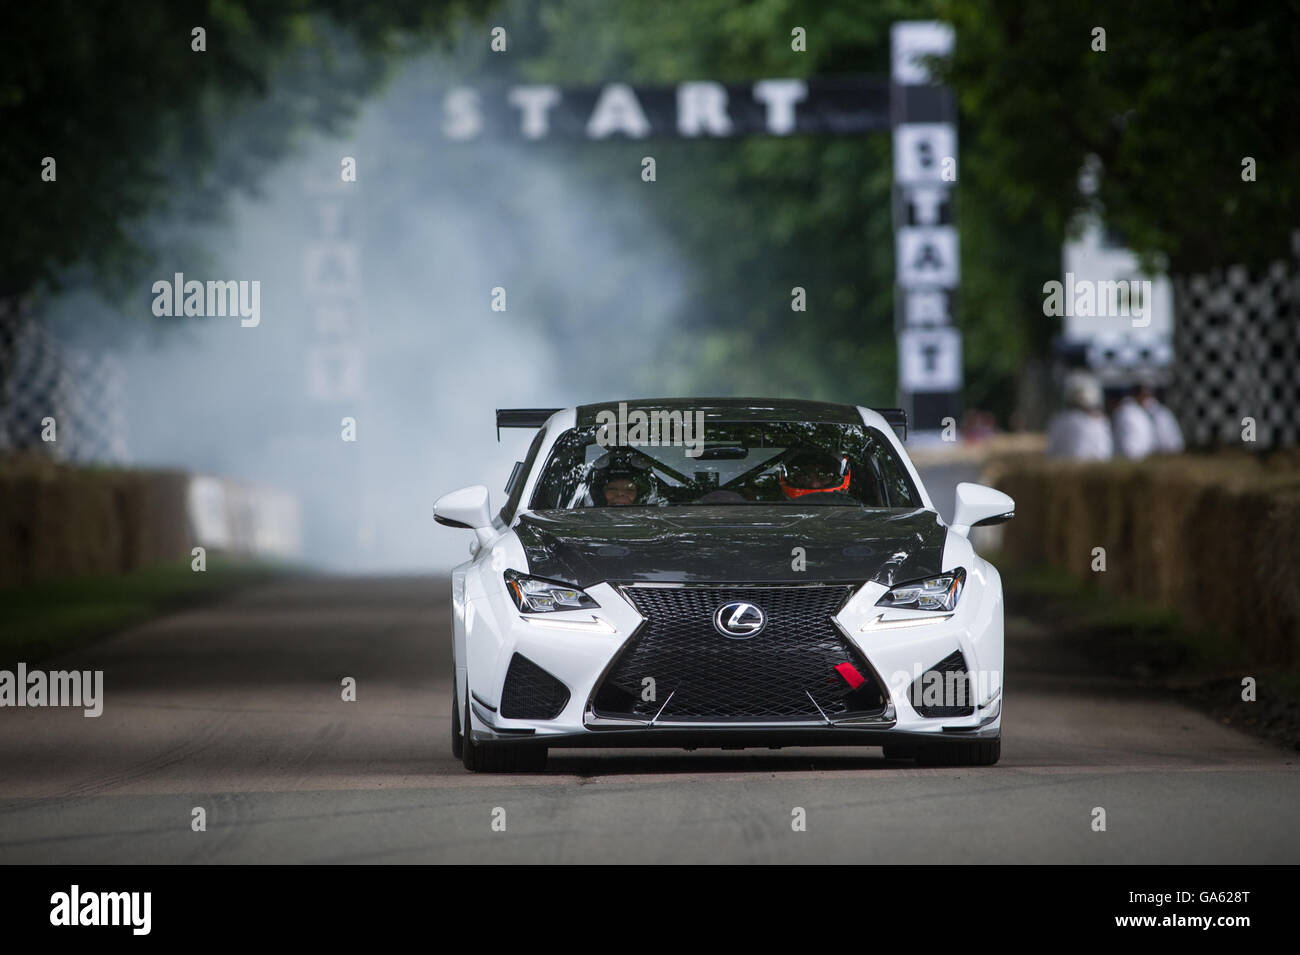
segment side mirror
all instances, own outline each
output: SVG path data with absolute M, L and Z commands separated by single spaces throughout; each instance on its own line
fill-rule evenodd
M 1014 517 L 1015 504 L 1011 497 L 993 488 L 969 482 L 957 484 L 952 529 L 963 536 L 968 536 L 970 529 L 976 526 L 988 526 L 1002 523 Z
M 490 527 L 492 523 L 488 489 L 482 485 L 475 485 L 456 490 L 443 495 L 434 502 L 434 519 L 441 525 L 466 529 L 479 530 Z

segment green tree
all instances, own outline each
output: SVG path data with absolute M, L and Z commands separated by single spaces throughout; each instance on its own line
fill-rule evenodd
M 955 55 L 944 71 L 966 114 L 974 118 L 973 137 L 964 144 L 963 174 L 986 185 L 999 184 L 1007 216 L 1037 218 L 1055 236 L 1064 236 L 1076 212 L 1090 207 L 1151 263 L 1166 255 L 1173 272 L 1192 271 L 1239 262 L 1257 265 L 1287 254 L 1289 232 L 1300 223 L 1300 94 L 1292 74 L 1300 57 L 1300 4 L 1293 0 L 1257 5 L 1171 0 L 1136 3 L 1102 0 L 1087 5 L 1034 3 L 1027 0 L 938 0 L 939 13 L 954 24 L 958 40 Z M 1090 156 L 1101 161 L 1100 189 L 1090 203 L 1079 194 L 1078 175 Z M 1256 180 L 1243 181 L 1243 159 L 1255 159 Z
M 87 284 L 109 296 L 124 294 L 167 237 L 146 225 L 150 217 L 165 213 L 190 222 L 219 217 L 231 190 L 255 191 L 260 178 L 310 129 L 336 130 L 383 79 L 386 66 L 414 46 L 412 37 L 437 35 L 472 6 L 459 0 L 399 0 L 381 5 L 347 0 L 185 0 L 153 4 L 43 0 L 39 3 L 7 3 L 0 17 L 0 126 L 5 132 L 0 158 L 0 232 L 5 238 L 0 260 L 0 387 L 8 378 L 9 347 L 22 323 L 39 314 L 42 297 L 70 285 Z M 56 181 L 43 178 L 46 156 L 55 161 Z M 249 110 L 258 111 L 258 122 L 231 123 Z M 200 52 L 195 28 L 205 30 Z

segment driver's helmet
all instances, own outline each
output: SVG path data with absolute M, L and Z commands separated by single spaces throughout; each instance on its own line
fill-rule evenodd
M 778 479 L 781 488 L 787 497 L 792 499 L 811 494 L 841 492 L 847 492 L 850 484 L 851 472 L 847 456 L 813 448 L 806 448 L 795 451 L 784 461 Z
M 609 504 L 606 495 L 607 486 L 614 481 L 630 481 L 636 490 L 634 504 L 657 504 L 660 498 L 655 477 L 646 464 L 631 453 L 610 450 L 592 463 L 588 481 L 591 504 L 595 506 L 605 506 Z

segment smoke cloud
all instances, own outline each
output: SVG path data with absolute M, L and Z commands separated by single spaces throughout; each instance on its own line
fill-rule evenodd
M 564 151 L 525 144 L 449 144 L 437 131 L 430 105 L 457 81 L 445 64 L 427 58 L 410 64 L 387 90 L 365 106 L 349 137 L 314 140 L 263 183 L 256 197 L 237 197 L 220 228 L 156 223 L 185 236 L 123 310 L 79 294 L 56 302 L 52 315 L 72 345 L 110 350 L 122 367 L 128 463 L 176 467 L 258 483 L 295 494 L 302 508 L 304 560 L 336 571 L 442 571 L 465 558 L 470 536 L 434 525 L 431 502 L 440 494 L 467 484 L 487 484 L 497 507 L 513 461 L 522 457 L 532 433 L 509 430 L 496 442 L 495 407 L 568 405 L 654 392 L 658 346 L 673 331 L 685 270 L 645 206 L 592 193 Z M 250 328 L 236 316 L 154 316 L 152 284 L 176 273 L 194 281 L 260 282 L 260 321 Z M 504 290 L 505 311 L 493 311 L 494 288 Z M 342 178 L 347 159 L 354 160 L 356 182 Z M 347 419 L 354 421 L 355 441 L 344 440 Z

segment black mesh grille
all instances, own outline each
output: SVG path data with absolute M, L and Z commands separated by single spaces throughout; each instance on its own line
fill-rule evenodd
M 852 587 L 830 587 L 626 588 L 625 593 L 647 622 L 628 643 L 598 688 L 592 703 L 598 714 L 649 719 L 659 714 L 659 722 L 800 721 L 879 713 L 887 701 L 868 663 L 840 634 L 830 618 L 848 600 Z M 731 601 L 746 601 L 760 608 L 767 618 L 763 630 L 748 639 L 728 639 L 713 626 L 714 612 Z M 856 690 L 836 666 L 849 663 L 865 681 Z M 654 699 L 643 699 L 646 678 L 654 679 Z
M 959 649 L 933 666 L 914 681 L 909 690 L 909 699 L 920 716 L 928 718 L 970 716 L 975 713 L 966 661 Z
M 502 717 L 514 719 L 554 719 L 561 713 L 569 698 L 569 692 L 566 686 L 538 665 L 517 652 L 512 658 L 505 680 L 500 711 Z

